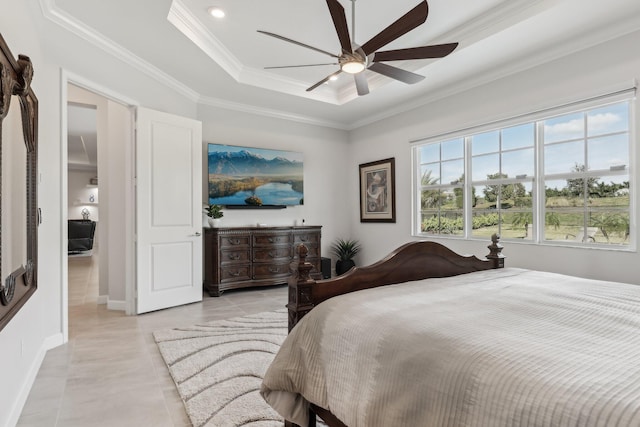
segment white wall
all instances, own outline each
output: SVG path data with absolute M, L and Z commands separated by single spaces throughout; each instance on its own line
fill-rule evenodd
M 61 130 L 62 96 L 67 87 L 61 87 L 61 75 L 63 71 L 81 84 L 91 84 L 125 96 L 135 104 L 188 117 L 195 118 L 196 112 L 195 102 L 136 69 L 54 24 L 44 18 L 38 0 L 14 1 L 0 0 L 0 31 L 14 54 L 27 54 L 34 64 L 33 88 L 39 101 L 39 172 L 41 177 L 38 189 L 38 202 L 43 214 L 43 221 L 39 228 L 38 288 L 34 295 L 0 333 L 0 366 L 4 366 L 0 394 L 0 426 L 15 425 L 46 350 L 64 342 L 62 309 L 64 265 L 66 261 L 66 202 L 62 203 L 63 175 L 63 148 Z
M 351 213 L 350 220 L 354 236 L 362 241 L 364 249 L 358 260 L 360 264 L 367 264 L 378 260 L 403 243 L 414 239 L 411 235 L 411 149 L 409 141 L 453 131 L 587 98 L 625 84 L 630 87 L 634 79 L 640 78 L 640 57 L 637 53 L 637 47 L 640 43 L 640 31 L 535 68 L 435 102 L 351 132 L 351 169 L 356 169 L 358 164 L 389 157 L 396 157 L 397 224 L 359 223 L 357 196 L 350 199 L 349 207 Z M 594 278 L 639 283 L 637 268 L 640 258 L 636 252 L 622 252 L 588 249 L 539 246 L 505 242 L 506 265 L 558 272 Z M 489 252 L 485 249 L 488 242 L 445 239 L 432 239 L 441 241 L 456 251 L 483 256 Z M 353 177 L 345 190 L 350 194 L 358 195 L 358 181 Z M 638 211 L 632 223 L 632 235 L 638 242 Z M 636 171 L 640 163 L 640 150 L 634 147 Z M 636 197 L 640 196 L 638 191 L 640 174 L 636 174 L 634 185 Z M 635 128 L 637 132 L 640 118 L 636 104 L 635 115 Z
M 126 297 L 125 281 L 126 263 L 126 256 L 131 256 L 128 252 L 126 218 L 128 214 L 126 200 L 129 195 L 130 179 L 127 175 L 128 170 L 125 166 L 132 158 L 132 115 L 128 107 L 74 85 L 68 85 L 68 102 L 96 106 L 98 153 L 98 167 L 100 174 L 98 189 L 101 196 L 103 215 L 98 228 L 98 239 L 102 245 L 99 257 L 99 300 L 106 302 L 111 309 L 124 310 Z M 78 173 L 70 171 L 68 177 L 69 218 L 72 218 L 71 206 L 75 204 L 76 197 L 72 193 L 74 179 Z M 96 189 L 81 190 L 83 202 L 88 198 L 88 192 L 99 193 Z M 88 184 L 88 178 L 82 176 Z M 78 209 L 74 207 L 73 214 Z
M 97 172 L 73 170 L 69 170 L 68 175 L 68 219 L 83 219 L 82 210 L 86 208 L 90 214 L 89 219 L 95 221 L 99 221 L 99 207 L 97 203 L 99 202 L 99 195 L 98 188 L 94 186 L 90 186 L 90 179 L 97 176 Z M 90 195 L 94 195 L 94 203 L 90 202 Z
M 133 255 L 131 251 L 131 242 L 132 230 L 128 228 L 128 218 L 132 223 L 130 212 L 126 209 L 133 208 L 132 202 L 127 205 L 127 198 L 131 198 L 131 169 L 126 167 L 128 161 L 132 161 L 133 144 L 132 139 L 132 115 L 128 108 L 112 101 L 107 101 L 107 123 L 106 146 L 108 180 L 105 185 L 109 199 L 106 208 L 109 221 L 109 244 L 108 253 L 109 265 L 108 299 L 107 304 L 109 309 L 125 310 L 126 292 L 126 277 L 128 264 L 133 264 Z
M 328 246 L 336 237 L 355 237 L 362 241 L 364 249 L 358 263 L 365 264 L 377 260 L 399 245 L 410 240 L 410 150 L 408 141 L 594 95 L 602 89 L 638 78 L 640 71 L 640 59 L 636 54 L 640 39 L 637 33 L 524 73 L 492 83 L 349 133 L 198 105 L 193 98 L 188 98 L 44 18 L 37 0 L 16 1 L 0 0 L 0 29 L 14 54 L 23 53 L 31 57 L 35 70 L 33 86 L 39 100 L 39 205 L 43 212 L 43 222 L 39 228 L 39 286 L 35 294 L 0 333 L 0 366 L 4 367 L 0 392 L 0 426 L 14 425 L 46 350 L 63 342 L 61 304 L 63 292 L 64 234 L 66 206 L 62 203 L 63 149 L 61 130 L 62 103 L 61 70 L 83 83 L 101 86 L 129 98 L 135 104 L 203 121 L 204 153 L 208 142 L 303 151 L 305 155 L 305 206 L 274 211 L 226 211 L 225 225 L 246 225 L 261 222 L 274 225 L 290 225 L 296 219 L 305 218 L 307 223 L 323 226 L 323 254 L 328 254 Z M 633 282 L 638 282 L 632 267 L 640 262 L 637 253 L 617 253 L 584 249 L 572 249 L 506 244 L 507 264 Z M 358 164 L 389 157 L 396 157 L 397 224 L 363 224 L 359 222 Z M 453 249 L 464 253 L 485 254 L 487 241 L 446 241 Z M 638 239 L 637 216 L 633 225 L 634 237 Z
M 122 95 L 132 104 L 202 120 L 204 137 L 203 154 L 206 150 L 206 142 L 213 142 L 304 151 L 305 155 L 305 206 L 275 211 L 260 211 L 259 215 L 245 211 L 225 212 L 226 225 L 247 225 L 259 221 L 274 225 L 292 225 L 294 220 L 304 218 L 309 225 L 323 225 L 323 253 L 328 253 L 329 242 L 337 237 L 348 237 L 349 223 L 345 208 L 351 195 L 342 189 L 350 168 L 346 148 L 347 136 L 346 132 L 204 107 L 198 110 L 195 102 L 154 79 L 45 19 L 37 0 L 31 0 L 15 3 L 9 0 L 0 0 L 0 10 L 12 12 L 0 14 L 0 30 L 15 54 L 27 53 L 34 62 L 35 75 L 33 85 L 39 100 L 40 121 L 39 126 L 39 166 L 42 177 L 39 189 L 39 204 L 42 209 L 44 221 L 39 228 L 39 287 L 35 294 L 0 334 L 0 365 L 7 367 L 0 389 L 0 426 L 12 425 L 16 422 L 46 350 L 64 341 L 62 307 L 66 257 L 64 241 L 68 206 L 62 201 L 63 190 L 66 186 L 64 157 L 67 149 L 62 136 L 62 100 L 67 88 L 60 86 L 64 75 L 73 83 L 94 89 L 101 93 Z M 108 196 L 100 187 L 100 203 L 111 206 Z M 100 182 L 104 181 L 103 170 L 100 166 Z M 120 127 L 115 133 L 125 132 Z
M 207 143 L 211 143 L 286 150 L 304 152 L 304 205 L 275 210 L 264 209 L 242 210 L 223 210 L 222 226 L 240 226 L 255 225 L 259 222 L 269 225 L 293 225 L 295 220 L 305 219 L 306 225 L 322 225 L 322 256 L 330 257 L 329 248 L 332 241 L 339 237 L 349 237 L 349 213 L 345 208 L 353 194 L 345 190 L 345 184 L 353 175 L 348 157 L 347 140 L 347 132 L 244 113 L 235 112 L 207 106 L 200 106 L 198 117 L 203 123 L 203 204 L 207 204 Z
M 39 124 L 40 143 L 39 150 L 39 171 L 42 177 L 38 190 L 38 201 L 43 210 L 43 223 L 38 229 L 40 244 L 38 251 L 38 290 L 0 333 L 0 366 L 3 366 L 2 383 L 0 387 L 0 426 L 11 425 L 16 421 L 47 348 L 62 342 L 60 309 L 58 303 L 60 299 L 60 262 L 59 258 L 60 250 L 60 205 L 57 199 L 60 190 L 59 169 L 55 161 L 59 158 L 58 143 L 50 144 L 51 140 L 59 139 L 56 122 L 59 116 L 50 101 L 57 97 L 56 69 L 47 62 L 37 34 L 37 29 L 31 18 L 27 2 L 15 3 L 9 0 L 0 0 L 0 30 L 14 56 L 23 53 L 29 55 L 37 73 L 32 85 L 38 98 L 40 111 Z
M 100 173 L 100 178 L 98 182 L 98 191 L 101 195 L 102 208 L 109 206 L 110 194 L 108 183 L 110 177 L 107 140 L 109 131 L 108 120 L 108 99 L 74 85 L 66 85 L 68 102 L 90 106 L 95 106 L 96 114 L 97 156 L 98 169 Z M 97 239 L 102 247 L 98 260 L 99 268 L 99 278 L 98 282 L 99 302 L 104 303 L 108 300 L 109 294 L 110 272 L 109 266 L 110 244 L 110 231 L 109 215 L 104 215 L 96 230 Z M 70 170 L 67 178 L 69 191 L 67 195 L 69 205 L 73 204 L 75 200 L 71 193 L 72 173 Z M 71 218 L 72 211 L 68 211 L 68 217 Z

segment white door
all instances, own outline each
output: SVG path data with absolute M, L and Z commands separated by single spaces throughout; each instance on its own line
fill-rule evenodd
M 202 300 L 202 200 L 202 167 L 201 158 L 202 154 L 201 123 L 194 120 L 142 108 L 137 109 L 136 164 L 136 193 L 137 275 L 136 279 L 137 293 L 137 314 Z

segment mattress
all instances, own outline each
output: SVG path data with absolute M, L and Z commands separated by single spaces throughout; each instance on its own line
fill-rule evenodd
M 291 332 L 265 375 L 260 392 L 266 401 L 285 418 L 300 425 L 307 425 L 309 402 L 328 409 L 350 427 L 433 426 L 513 427 L 522 426 L 640 426 L 640 286 L 586 279 L 544 272 L 512 268 L 506 268 L 380 287 L 339 296 L 321 303 L 302 319 Z

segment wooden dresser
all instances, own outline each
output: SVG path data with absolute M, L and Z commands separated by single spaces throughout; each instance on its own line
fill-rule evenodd
M 285 284 L 290 274 L 290 264 L 294 258 L 296 247 L 303 242 L 309 250 L 307 261 L 315 266 L 316 271 L 321 271 L 321 226 L 302 226 L 298 227 L 238 227 L 204 228 L 204 287 L 211 296 L 220 296 L 224 290 L 247 287 Z

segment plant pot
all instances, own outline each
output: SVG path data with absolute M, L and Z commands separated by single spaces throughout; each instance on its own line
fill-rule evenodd
M 221 224 L 221 219 L 219 218 L 213 218 L 209 217 L 208 220 L 210 227 L 215 228 L 219 228 Z
M 337 260 L 336 263 L 336 275 L 341 275 L 347 272 L 352 268 L 355 266 L 355 262 L 352 260 Z

